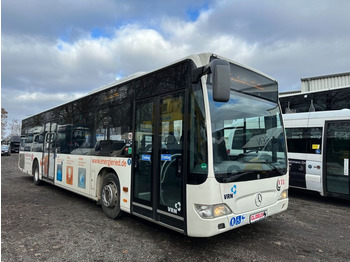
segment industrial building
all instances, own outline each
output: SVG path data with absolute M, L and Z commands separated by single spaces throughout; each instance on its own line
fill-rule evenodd
M 301 90 L 299 91 L 284 92 L 279 94 L 281 106 L 283 113 L 293 113 L 306 112 L 319 111 L 338 110 L 347 108 L 350 109 L 350 72 L 344 73 L 304 78 L 301 79 Z

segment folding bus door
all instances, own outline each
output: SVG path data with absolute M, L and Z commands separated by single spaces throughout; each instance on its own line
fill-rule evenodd
M 328 194 L 340 194 L 344 196 L 350 196 L 350 182 L 349 169 L 350 147 L 350 121 L 329 121 L 325 123 L 325 131 L 326 135 L 325 146 L 326 152 L 324 155 L 324 166 L 326 190 Z
M 53 123 L 49 122 L 51 123 L 47 123 L 44 127 L 44 145 L 42 163 L 42 177 L 45 179 L 52 181 L 54 180 L 55 168 L 55 158 L 56 150 L 57 128 L 57 124 Z
M 172 94 L 154 97 L 150 99 L 137 101 L 135 104 L 134 149 L 133 188 L 133 193 L 132 212 L 139 215 L 176 229 L 180 231 L 184 230 L 184 182 L 185 173 L 184 168 L 184 150 L 185 146 L 183 142 L 184 136 L 184 92 L 178 92 Z

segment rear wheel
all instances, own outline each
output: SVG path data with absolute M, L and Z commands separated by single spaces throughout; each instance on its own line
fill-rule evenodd
M 101 190 L 101 199 L 102 207 L 103 211 L 107 217 L 114 219 L 115 219 L 121 216 L 122 212 L 120 209 L 120 186 L 118 178 L 115 174 L 111 173 L 108 173 L 104 178 L 102 183 Z
M 41 180 L 39 178 L 39 168 L 37 162 L 34 164 L 33 173 L 33 180 L 35 185 L 39 185 L 41 184 Z

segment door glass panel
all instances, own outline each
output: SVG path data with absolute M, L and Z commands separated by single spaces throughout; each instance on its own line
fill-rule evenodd
M 350 146 L 350 122 L 344 121 L 328 123 L 327 133 L 326 135 L 327 143 L 326 164 L 327 186 L 327 191 L 329 192 L 345 194 L 349 194 L 349 189 L 350 185 L 349 178 L 349 168 Z
M 175 94 L 164 96 L 160 98 L 159 145 L 159 154 L 160 162 L 159 183 L 160 187 L 159 194 L 159 204 L 158 208 L 167 212 L 178 215 L 182 215 L 182 207 L 183 169 L 183 138 L 184 96 L 183 92 Z
M 147 100 L 149 101 L 138 102 L 136 111 L 135 142 L 135 159 L 136 165 L 134 171 L 134 198 L 139 200 L 144 201 L 150 202 L 152 194 L 152 174 L 153 168 L 152 164 L 153 160 L 153 155 L 154 125 L 154 100 Z
M 49 172 L 50 150 L 51 150 L 50 145 L 50 132 L 48 131 L 45 135 L 44 145 L 44 149 L 43 166 L 43 176 L 47 177 Z
M 45 126 L 45 137 L 43 143 L 44 141 L 43 166 L 43 176 L 50 179 L 54 179 L 55 160 L 56 140 L 56 126 L 58 126 L 54 123 L 47 123 Z

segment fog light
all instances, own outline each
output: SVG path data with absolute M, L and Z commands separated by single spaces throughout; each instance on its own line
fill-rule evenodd
M 218 229 L 224 229 L 225 228 L 225 224 L 224 223 L 220 223 L 219 225 L 218 223 Z

